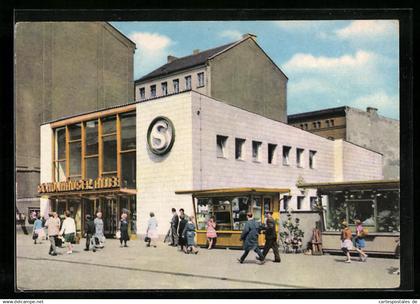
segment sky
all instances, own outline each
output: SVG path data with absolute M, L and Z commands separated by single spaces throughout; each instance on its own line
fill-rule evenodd
M 287 95 L 288 107 L 288 114 L 292 114 L 342 106 L 346 105 L 364 110 L 369 106 L 378 108 L 378 114 L 395 119 L 399 119 L 399 26 L 397 20 L 336 20 L 331 21 L 193 21 L 163 22 L 112 22 L 111 24 L 136 43 L 137 48 L 134 58 L 134 78 L 137 79 L 167 62 L 167 54 L 179 57 L 190 55 L 196 49 L 204 50 L 242 39 L 242 34 L 249 33 L 257 35 L 257 43 L 288 77 Z

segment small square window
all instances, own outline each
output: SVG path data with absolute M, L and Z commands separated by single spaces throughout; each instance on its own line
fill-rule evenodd
M 304 151 L 304 149 L 297 148 L 296 151 L 296 161 L 297 167 L 298 167 L 302 168 L 303 166 L 303 158 L 302 158 Z
M 161 82 L 162 95 L 164 96 L 168 94 L 167 86 L 167 82 L 163 82 L 162 84 Z
M 216 142 L 217 140 L 217 157 L 226 158 L 227 156 L 226 149 L 227 145 L 227 141 L 228 137 L 227 136 L 217 135 Z
M 204 72 L 201 72 L 197 74 L 198 80 L 198 86 L 196 87 L 203 87 L 204 85 Z
M 277 156 L 276 151 L 277 145 L 275 144 L 270 144 L 269 142 L 268 147 L 268 163 L 271 164 L 276 164 L 277 160 Z
M 253 161 L 255 161 L 259 162 L 260 160 L 260 151 L 262 143 L 263 142 L 256 141 L 252 141 L 252 155 Z
M 312 150 L 310 150 L 309 153 L 309 168 L 313 169 L 315 166 L 315 156 L 317 152 Z
M 334 126 L 334 120 L 332 118 L 330 121 L 331 126 Z
M 140 100 L 141 99 L 145 99 L 145 88 L 143 87 L 139 89 Z
M 283 165 L 289 165 L 289 158 L 291 147 L 289 146 L 283 146 L 283 152 L 282 150 L 283 154 L 282 152 L 283 158 Z
M 245 156 L 244 153 L 245 139 L 236 138 L 235 141 L 235 159 L 240 160 L 244 160 Z
M 303 206 L 304 200 L 305 197 L 303 196 L 298 196 L 297 199 L 297 210 L 301 210 Z
M 151 85 L 150 88 L 151 93 L 151 97 L 156 97 L 156 85 Z
M 191 76 L 186 76 L 185 79 L 185 86 L 186 90 L 190 90 L 191 88 Z

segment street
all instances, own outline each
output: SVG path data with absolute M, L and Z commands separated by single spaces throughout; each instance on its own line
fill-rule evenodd
M 399 259 L 369 257 L 367 263 L 359 262 L 357 257 L 353 257 L 353 263 L 344 263 L 344 256 L 336 255 L 310 256 L 299 254 L 281 254 L 282 263 L 271 263 L 274 257 L 271 251 L 264 265 L 259 265 L 255 259 L 255 254 L 251 252 L 243 265 L 236 260 L 243 252 L 239 250 L 219 249 L 206 250 L 202 247 L 197 255 L 180 253 L 176 248 L 158 241 L 158 248 L 148 248 L 142 240 L 128 241 L 128 248 L 120 248 L 118 239 L 106 239 L 105 248 L 94 253 L 83 251 L 85 239 L 74 246 L 73 254 L 66 254 L 66 248 L 58 248 L 58 256 L 48 256 L 49 241 L 44 241 L 40 244 L 34 245 L 30 235 L 18 234 L 16 256 L 17 289 L 22 291 L 39 290 L 66 290 L 129 289 L 145 290 L 154 289 L 292 289 L 333 288 L 395 288 L 399 286 L 400 276 L 391 273 L 399 267 Z

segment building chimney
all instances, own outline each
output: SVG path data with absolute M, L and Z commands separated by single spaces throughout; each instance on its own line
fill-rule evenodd
M 194 49 L 193 51 L 193 55 L 195 55 L 199 53 L 201 51 L 198 49 Z
M 251 33 L 247 33 L 242 35 L 242 39 L 245 39 L 249 37 L 253 39 L 255 42 L 257 39 L 257 35 Z
M 371 107 L 367 107 L 366 111 L 371 114 L 377 114 L 378 109 L 376 108 Z
M 167 58 L 167 63 L 170 63 L 179 58 L 176 57 L 171 55 L 168 55 Z

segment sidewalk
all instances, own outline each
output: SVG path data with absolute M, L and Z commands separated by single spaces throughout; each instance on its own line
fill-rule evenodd
M 17 286 L 19 290 L 75 290 L 106 289 L 262 289 L 363 288 L 395 288 L 399 286 L 400 276 L 391 273 L 399 266 L 399 259 L 369 258 L 366 263 L 358 262 L 356 256 L 351 264 L 344 263 L 344 256 L 331 255 L 317 256 L 306 256 L 302 254 L 281 254 L 282 263 L 272 263 L 273 256 L 270 252 L 264 265 L 257 265 L 254 253 L 250 253 L 244 264 L 239 264 L 236 259 L 241 255 L 243 251 L 235 250 L 217 249 L 209 250 L 201 248 L 197 255 L 187 255 L 163 243 L 158 243 L 158 248 L 147 248 L 142 240 L 130 241 L 127 248 L 120 248 L 118 240 L 108 239 L 105 248 L 94 253 L 83 251 L 85 238 L 79 244 L 75 245 L 73 254 L 67 256 L 65 248 L 58 248 L 59 256 L 48 256 L 49 241 L 45 241 L 41 244 L 34 245 L 31 237 L 23 234 L 17 234 Z

